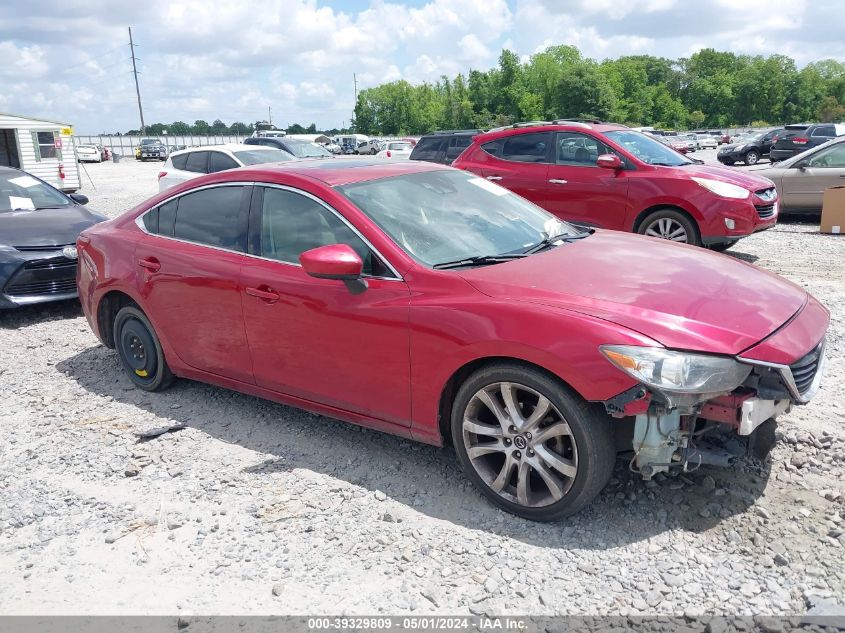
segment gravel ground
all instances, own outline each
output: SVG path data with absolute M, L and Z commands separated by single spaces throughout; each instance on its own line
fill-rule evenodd
M 533 524 L 495 510 L 464 481 L 452 452 L 410 442 L 221 389 L 183 380 L 161 395 L 134 389 L 120 369 L 116 355 L 98 344 L 75 302 L 0 313 L 0 570 L 0 609 L 7 614 L 485 613 L 586 614 L 800 614 L 823 599 L 842 602 L 845 591 L 845 406 L 845 238 L 819 235 L 814 224 L 785 221 L 772 230 L 741 241 L 730 254 L 793 279 L 823 301 L 832 312 L 827 381 L 814 402 L 781 417 L 780 437 L 769 465 L 742 462 L 731 469 L 702 468 L 682 477 L 644 482 L 632 476 L 621 459 L 611 483 L 590 508 L 568 521 L 550 525 Z M 86 166 L 96 188 L 82 175 L 93 208 L 114 216 L 155 192 L 157 165 L 129 161 Z M 187 428 L 140 443 L 133 433 L 173 423 Z

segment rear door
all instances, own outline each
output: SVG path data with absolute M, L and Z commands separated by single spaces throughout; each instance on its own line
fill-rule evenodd
M 142 216 L 141 223 L 146 233 L 136 247 L 136 284 L 146 310 L 156 329 L 184 363 L 196 369 L 244 382 L 253 382 L 251 360 L 244 327 L 239 278 L 247 242 L 248 211 L 252 186 L 227 184 L 208 187 L 187 193 L 160 206 Z
M 465 167 L 541 206 L 545 205 L 547 196 L 549 160 L 552 155 L 553 132 L 530 132 L 503 137 L 481 145 L 480 150 L 487 156 L 477 156 L 483 160 L 472 162 Z
M 583 225 L 618 230 L 626 230 L 628 179 L 626 170 L 614 170 L 598 167 L 596 163 L 598 155 L 616 153 L 598 139 L 582 132 L 556 132 L 555 151 L 555 160 L 548 168 L 548 186 L 542 206 L 559 217 Z
M 823 192 L 827 188 L 841 185 L 845 185 L 845 142 L 840 142 L 816 152 L 810 157 L 801 161 L 785 172 L 782 178 L 783 199 L 781 204 L 786 208 L 807 211 L 819 211 L 822 207 Z

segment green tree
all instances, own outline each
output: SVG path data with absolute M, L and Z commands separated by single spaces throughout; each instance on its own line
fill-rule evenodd
M 818 119 L 822 122 L 839 122 L 845 120 L 845 106 L 841 105 L 834 96 L 826 96 L 821 101 L 817 110 Z
M 194 134 L 202 135 L 206 135 L 210 133 L 211 128 L 209 124 L 203 120 L 196 120 L 193 125 L 191 131 Z
M 688 117 L 688 121 L 690 126 L 694 128 L 700 128 L 704 122 L 706 118 L 705 114 L 699 110 L 697 110 L 690 113 Z

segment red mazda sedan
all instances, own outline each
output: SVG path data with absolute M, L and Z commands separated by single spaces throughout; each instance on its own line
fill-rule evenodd
M 435 445 L 451 442 L 468 477 L 499 507 L 534 520 L 550 520 L 576 512 L 598 494 L 612 473 L 619 439 L 626 436 L 632 465 L 646 477 L 724 458 L 706 447 L 701 429 L 720 425 L 752 439 L 772 435 L 775 415 L 814 396 L 822 376 L 828 312 L 801 288 L 740 261 L 679 244 L 611 231 L 575 229 L 510 191 L 467 172 L 427 163 L 324 160 L 240 168 L 195 179 L 159 194 L 120 217 L 85 230 L 79 239 L 79 293 L 89 325 L 104 344 L 115 349 L 130 379 L 140 388 L 156 392 L 177 376 L 203 381 Z
M 650 136 L 617 124 L 560 121 L 556 123 L 519 124 L 473 137 L 473 144 L 456 159 L 453 166 L 479 175 L 519 194 L 562 219 L 579 225 L 634 232 L 724 251 L 741 238 L 776 225 L 779 201 L 774 182 L 758 174 L 700 164 Z

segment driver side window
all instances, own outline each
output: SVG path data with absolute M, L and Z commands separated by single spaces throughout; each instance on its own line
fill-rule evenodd
M 298 265 L 300 254 L 310 249 L 333 244 L 347 244 L 363 259 L 363 274 L 371 276 L 392 277 L 392 273 L 353 230 L 331 211 L 311 198 L 288 190 L 264 187 L 260 231 L 260 252 L 263 257 Z
M 845 143 L 839 143 L 820 152 L 807 160 L 806 166 L 813 168 L 845 168 Z
M 602 154 L 613 153 L 608 147 L 593 137 L 584 134 L 571 132 L 558 132 L 556 140 L 556 164 L 561 165 L 588 167 L 595 167 L 598 156 Z

